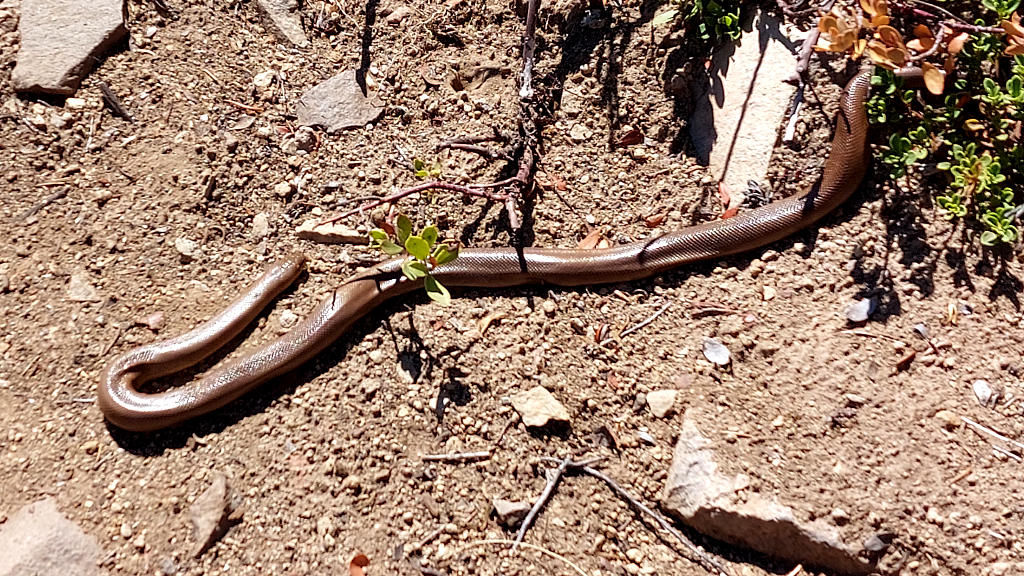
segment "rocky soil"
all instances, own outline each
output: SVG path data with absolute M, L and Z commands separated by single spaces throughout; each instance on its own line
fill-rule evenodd
M 23 506 L 48 497 L 104 550 L 99 567 L 108 574 L 334 574 L 367 559 L 366 574 L 706 574 L 671 537 L 664 538 L 596 478 L 565 476 L 517 553 L 494 541 L 516 537 L 492 512 L 494 499 L 531 503 L 545 486 L 546 457 L 605 457 L 597 466 L 649 507 L 660 499 L 684 413 L 709 440 L 723 474 L 748 478 L 743 490 L 780 499 L 803 521 L 823 521 L 853 545 L 882 538 L 878 572 L 890 574 L 969 575 L 1022 573 L 1024 526 L 1022 465 L 1024 316 L 1019 306 L 1024 264 L 1020 249 L 983 253 L 970 233 L 943 220 L 928 200 L 931 191 L 872 181 L 821 225 L 755 253 L 691 267 L 636 283 L 575 289 L 459 290 L 448 308 L 417 294 L 383 305 L 313 362 L 210 415 L 168 431 L 131 435 L 106 424 L 95 403 L 98 376 L 110 359 L 132 347 L 182 333 L 214 314 L 277 257 L 299 250 L 311 258 L 308 274 L 245 334 L 244 351 L 282 334 L 339 281 L 382 256 L 364 245 L 329 245 L 298 238 L 301 223 L 353 207 L 360 199 L 417 183 L 409 159 L 439 160 L 444 178 L 461 183 L 497 180 L 503 165 L 460 151 L 435 152 L 435 144 L 452 137 L 515 129 L 518 116 L 517 77 L 523 20 L 512 4 L 478 0 L 305 3 L 299 13 L 310 46 L 299 49 L 267 26 L 256 2 L 128 2 L 129 42 L 107 55 L 68 101 L 15 95 L 10 80 L 19 43 L 19 3 L 4 0 L 0 10 L 0 527 Z M 627 0 L 586 21 L 581 7 L 559 2 L 543 8 L 538 47 L 539 84 L 555 104 L 542 137 L 541 190 L 526 203 L 526 230 L 533 245 L 572 247 L 596 230 L 612 243 L 647 238 L 720 212 L 711 176 L 692 159 L 686 120 L 693 107 L 689 84 L 702 69 L 682 33 L 651 29 L 656 5 Z M 781 195 L 813 181 L 826 155 L 837 86 L 850 75 L 839 61 L 816 62 L 818 71 L 793 144 L 776 149 L 769 187 Z M 294 107 L 306 90 L 345 70 L 360 68 L 383 114 L 363 127 L 331 133 L 298 126 Z M 417 222 L 436 221 L 444 236 L 476 247 L 509 243 L 508 220 L 500 204 L 436 193 L 404 199 L 399 208 Z M 241 503 L 227 533 L 197 557 L 189 509 L 223 475 Z M 683 531 L 738 575 L 786 574 L 795 566 L 709 539 L 684 526 Z M 569 414 L 565 424 L 528 429 L 513 406 L 518 395 L 542 385 Z M 113 116 L 101 103 L 101 80 L 121 99 L 133 121 Z M 423 455 L 487 450 L 493 455 L 475 462 L 435 462 Z M 708 337 L 730 350 L 729 367 L 715 366 L 703 353 Z M 847 308 L 867 298 L 873 304 L 867 322 L 850 324 Z M 622 338 L 615 335 L 665 309 L 650 324 Z M 368 215 L 344 222 L 361 233 L 372 226 Z M 1006 439 L 977 432 L 960 417 L 991 428 Z M 646 135 L 640 143 L 619 145 L 634 128 Z

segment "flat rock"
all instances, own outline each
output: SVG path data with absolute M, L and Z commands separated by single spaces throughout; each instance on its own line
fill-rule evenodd
M 493 509 L 498 522 L 504 526 L 511 529 L 516 527 L 521 523 L 532 507 L 530 503 L 524 502 L 517 502 L 495 498 L 492 502 Z
M 21 42 L 10 81 L 17 92 L 69 96 L 74 94 L 84 77 L 104 53 L 129 34 L 125 25 L 125 0 L 22 0 L 19 28 Z
M 300 49 L 309 46 L 309 41 L 305 34 L 300 16 L 298 0 L 258 0 L 257 4 L 269 27 L 279 39 L 289 42 Z
M 98 302 L 102 300 L 99 291 L 92 283 L 88 273 L 80 269 L 74 271 L 70 277 L 67 290 L 67 296 L 69 300 L 76 302 Z
M 739 197 L 746 191 L 748 180 L 764 182 L 781 125 L 796 88 L 784 81 L 794 72 L 796 60 L 787 46 L 795 43 L 784 36 L 777 20 L 761 11 L 754 15 L 755 25 L 744 33 L 738 42 L 724 46 L 714 54 L 709 71 L 710 79 L 701 77 L 702 85 L 693 87 L 692 93 L 698 95 L 691 121 L 691 136 L 699 163 L 709 166 L 713 175 L 727 186 L 731 195 Z
M 322 82 L 308 91 L 300 98 L 295 111 L 299 125 L 322 127 L 330 134 L 346 129 L 363 128 L 366 124 L 377 121 L 384 112 L 384 106 L 376 96 L 365 93 L 357 80 L 357 71 L 353 69 L 345 71 Z
M 512 397 L 513 408 L 519 413 L 523 421 L 527 426 L 536 427 L 543 427 L 551 421 L 569 422 L 569 414 L 566 408 L 547 390 L 541 386 L 536 386 L 531 389 L 517 394 Z
M 16 512 L 0 529 L 0 572 L 0 576 L 67 574 L 90 576 L 101 574 L 98 563 L 103 554 L 96 541 L 58 511 L 54 500 L 48 498 L 25 506 Z
M 872 572 L 873 566 L 860 558 L 854 548 L 842 542 L 835 527 L 818 522 L 804 522 L 796 519 L 791 508 L 747 489 L 748 481 L 742 474 L 730 479 L 719 472 L 710 447 L 711 442 L 703 436 L 689 417 L 685 416 L 662 498 L 662 508 L 699 532 L 733 545 L 743 546 L 780 559 L 815 567 L 834 574 L 861 575 Z
M 650 392 L 646 396 L 646 401 L 649 409 L 654 416 L 658 418 L 663 418 L 671 412 L 675 403 L 679 391 L 670 389 L 668 390 L 659 390 Z
M 241 519 L 241 504 L 240 499 L 231 489 L 224 474 L 216 474 L 210 487 L 201 494 L 189 508 L 189 517 L 193 525 L 193 533 L 195 544 L 193 551 L 194 557 L 198 558 L 224 535 L 230 527 Z

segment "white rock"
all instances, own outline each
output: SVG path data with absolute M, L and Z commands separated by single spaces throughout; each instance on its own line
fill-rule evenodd
M 536 386 L 531 389 L 517 394 L 512 397 L 513 408 L 519 413 L 523 421 L 527 426 L 536 427 L 541 427 L 552 421 L 569 422 L 569 414 L 566 408 L 547 390 L 541 386 Z
M 678 392 L 679 391 L 670 389 L 668 390 L 661 390 L 653 391 L 647 394 L 646 398 L 649 409 L 654 416 L 658 418 L 663 418 L 669 414 L 673 409 Z

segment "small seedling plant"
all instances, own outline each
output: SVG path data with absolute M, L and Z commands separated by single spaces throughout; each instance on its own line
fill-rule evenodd
M 394 226 L 387 225 L 392 231 L 381 228 L 374 229 L 369 233 L 371 245 L 389 256 L 405 255 L 401 265 L 402 274 L 410 281 L 422 280 L 427 294 L 430 299 L 442 305 L 450 304 L 450 292 L 431 274 L 435 268 L 454 261 L 458 256 L 459 250 L 458 246 L 450 246 L 438 242 L 439 232 L 436 226 L 428 225 L 417 234 L 412 234 L 413 226 L 411 220 L 403 214 L 397 217 Z

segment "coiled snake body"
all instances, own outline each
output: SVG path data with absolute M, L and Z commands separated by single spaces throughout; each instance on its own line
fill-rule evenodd
M 305 257 L 295 254 L 276 263 L 231 305 L 207 322 L 182 336 L 133 349 L 114 360 L 103 373 L 98 390 L 98 405 L 108 420 L 122 429 L 145 431 L 167 427 L 219 408 L 258 385 L 300 366 L 331 344 L 358 319 L 386 299 L 417 289 L 421 284 L 404 280 L 398 259 L 384 262 L 348 279 L 287 334 L 245 356 L 230 361 L 186 385 L 150 395 L 137 389 L 144 381 L 175 373 L 204 359 L 238 334 L 263 308 L 300 275 Z M 805 227 L 844 202 L 859 185 L 867 167 L 867 121 L 865 106 L 871 74 L 861 71 L 844 89 L 829 155 L 820 182 L 810 190 L 730 218 L 693 226 L 652 239 L 599 250 L 527 248 L 520 252 L 512 248 L 464 249 L 456 260 L 433 270 L 436 278 L 447 286 L 504 287 L 535 283 L 571 286 L 623 282 L 650 276 L 690 262 L 721 257 L 763 246 Z

